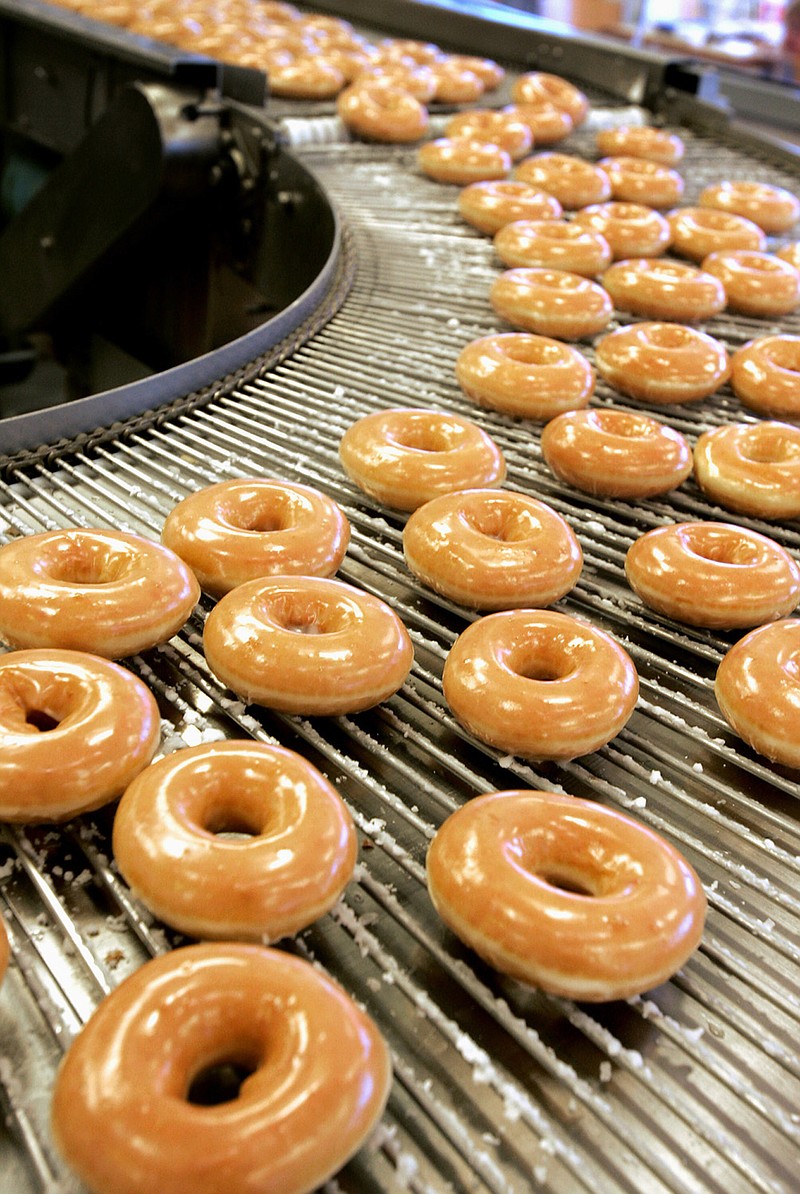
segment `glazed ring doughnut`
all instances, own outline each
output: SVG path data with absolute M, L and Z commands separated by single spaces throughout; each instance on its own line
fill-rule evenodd
M 800 417 L 800 336 L 778 334 L 753 340 L 734 353 L 731 362 L 731 383 L 735 394 L 746 406 L 762 414 L 788 417 L 794 419 Z
M 492 967 L 530 986 L 582 1002 L 626 999 L 658 986 L 679 970 L 701 941 L 707 900 L 697 874 L 678 851 L 650 829 L 620 813 L 591 801 L 549 792 L 516 790 L 478 795 L 448 817 L 434 837 L 426 859 L 428 889 L 435 909 L 448 927 Z
M 794 241 L 786 244 L 777 249 L 775 255 L 783 260 L 787 261 L 797 269 L 800 270 L 800 241 Z
M 715 695 L 723 716 L 739 736 L 754 749 L 772 761 L 788 767 L 800 768 L 800 685 L 798 681 L 798 660 L 800 656 L 800 619 L 783 619 L 759 627 L 751 631 L 729 649 L 718 668 L 715 683 Z
M 659 526 L 637 539 L 626 553 L 625 570 L 629 584 L 645 604 L 669 618 L 710 629 L 734 629 L 751 627 L 786 616 L 794 609 L 800 599 L 800 567 L 782 547 L 769 538 L 751 530 L 719 522 L 696 522 Z
M 476 75 L 481 81 L 486 91 L 495 91 L 505 79 L 505 69 L 492 59 L 468 54 L 450 54 L 447 59 L 458 69 L 465 70 Z
M 299 99 L 328 99 L 337 96 L 345 85 L 345 77 L 341 71 L 312 53 L 295 54 L 286 49 L 277 53 L 266 66 L 271 93 L 277 96 Z
M 276 577 L 244 584 L 224 596 L 206 618 L 203 641 L 207 663 L 214 674 L 233 691 L 246 700 L 282 712 L 310 716 L 340 715 L 372 708 L 396 692 L 405 680 L 413 660 L 413 647 L 404 625 L 385 602 L 342 582 L 330 579 L 305 577 Z
M 118 807 L 113 827 L 113 851 L 118 867 L 134 894 L 163 922 L 192 937 L 273 942 L 296 933 L 328 912 L 349 882 L 356 862 L 357 844 L 352 820 L 336 791 L 314 767 L 290 749 L 250 741 L 226 741 L 179 750 L 146 769 L 127 788 Z
M 710 208 L 694 207 L 683 207 L 669 213 L 667 217 L 672 237 L 672 246 L 676 252 L 699 263 L 711 253 L 720 250 L 742 249 L 762 251 L 766 246 L 766 236 L 758 225 L 742 216 Z
M 548 102 L 569 114 L 576 126 L 584 122 L 589 110 L 589 103 L 585 94 L 567 80 L 559 76 L 545 72 L 534 71 L 521 74 L 514 83 L 512 90 L 512 99 L 519 104 L 539 105 Z
M 800 517 L 800 428 L 786 423 L 764 421 L 753 424 L 743 423 L 719 427 L 700 436 L 694 448 L 694 473 L 700 488 L 714 501 L 739 513 L 767 519 L 791 519 Z
M 485 87 L 479 75 L 474 71 L 466 68 L 448 58 L 442 58 L 431 64 L 436 82 L 434 100 L 439 103 L 448 104 L 471 103 L 481 98 L 485 91 Z
M 554 197 L 525 183 L 512 180 L 488 180 L 470 184 L 461 191 L 458 200 L 459 213 L 468 223 L 482 232 L 493 235 L 504 225 L 520 219 L 545 220 L 558 220 L 562 214 L 561 204 Z
M 406 143 L 418 141 L 424 136 L 428 126 L 428 114 L 422 103 L 407 91 L 400 88 L 394 82 L 379 79 L 367 81 L 358 80 L 342 91 L 337 100 L 337 112 L 344 124 L 356 134 L 370 140 L 392 143 Z
M 510 754 L 537 760 L 567 760 L 596 751 L 618 734 L 632 714 L 638 697 L 638 677 L 632 661 L 623 648 L 605 633 L 564 614 L 545 610 L 513 610 L 488 614 L 469 626 L 457 639 L 446 660 L 443 675 L 443 694 L 455 718 L 477 739 Z
M 0 638 L 13 647 L 51 647 L 80 650 L 111 658 L 130 656 L 167 641 L 185 624 L 200 596 L 200 588 L 191 570 L 168 548 L 135 535 L 110 530 L 73 528 L 46 532 L 14 540 L 0 548 Z
M 668 166 L 675 166 L 684 156 L 684 144 L 681 138 L 664 130 L 646 126 L 621 126 L 616 128 L 599 130 L 596 135 L 597 150 L 602 156 L 640 158 Z
M 347 551 L 350 534 L 349 524 L 338 504 L 317 490 L 304 485 L 265 479 L 236 479 L 217 483 L 186 497 L 167 515 L 162 532 L 162 542 L 189 565 L 203 589 L 217 597 L 242 583 L 260 577 L 277 574 L 333 576 Z
M 606 327 L 613 313 L 612 301 L 605 289 L 593 281 L 566 271 L 536 268 L 516 268 L 503 272 L 493 283 L 489 296 L 491 305 L 498 314 L 514 326 L 544 336 L 572 340 L 594 335 Z
M 158 708 L 150 691 L 136 676 L 106 659 L 81 652 L 43 649 L 12 652 L 0 657 L 0 820 L 27 823 L 63 821 L 113 801 L 136 775 L 149 764 L 159 745 L 161 726 Z
M 710 335 L 680 324 L 661 322 L 645 322 L 619 328 L 605 336 L 596 346 L 596 366 L 601 375 L 620 392 L 642 401 L 663 404 L 680 404 L 705 398 L 716 392 L 729 377 L 730 365 L 728 354 L 724 346 Z
M 307 1194 L 322 1185 L 361 1147 L 382 1115 L 392 1078 L 388 1050 L 374 1023 L 336 983 L 306 961 L 266 947 L 240 943 L 203 943 L 177 949 L 142 965 L 104 999 L 70 1047 L 58 1071 L 53 1094 L 52 1125 L 57 1148 L 74 1172 L 97 1194 L 139 1194 L 150 1187 L 162 1194 L 219 1194 L 221 1173 L 229 1194 L 268 1188 L 286 1194 Z
M 519 417 L 546 421 L 565 410 L 573 410 L 587 405 L 594 390 L 595 375 L 591 364 L 576 348 L 551 338 L 524 333 L 501 333 L 474 340 L 461 351 L 455 365 L 456 378 L 463 391 L 478 404 Z
M 366 493 L 392 508 L 410 511 L 440 494 L 468 488 L 501 485 L 505 477 L 505 461 L 499 448 L 491 438 L 473 422 L 456 414 L 419 409 L 395 408 L 377 412 L 360 419 L 346 431 L 340 443 L 339 454 L 345 473 Z
M 496 490 L 470 490 L 433 499 L 411 515 L 403 532 L 403 549 L 408 567 L 424 584 L 451 600 L 472 609 L 489 610 L 545 607 L 559 600 L 576 585 L 582 566 L 582 553 L 578 541 L 565 520 L 549 506 L 523 494 Z
M 556 476 L 584 492 L 616 498 L 645 498 L 664 493 L 680 485 L 692 471 L 692 454 L 688 442 L 679 432 L 647 416 L 614 409 L 568 411 L 550 421 L 542 431 L 541 448 L 545 461 Z
M 591 205 L 576 213 L 572 222 L 592 229 L 602 235 L 609 245 L 614 261 L 634 257 L 653 257 L 661 255 L 669 246 L 671 241 L 670 227 L 665 217 L 651 208 L 638 204 L 613 202 Z
M 549 151 L 525 159 L 517 165 L 514 171 L 514 177 L 555 196 L 564 209 L 573 210 L 608 200 L 611 196 L 611 185 L 607 174 L 598 166 L 575 156 Z
M 681 322 L 697 322 L 706 320 L 723 310 L 726 300 L 725 290 L 718 278 L 693 266 L 673 261 L 648 258 L 633 258 L 613 263 L 603 274 L 601 281 L 611 297 L 617 309 L 659 320 L 673 320 Z
M 385 38 L 379 44 L 380 53 L 391 59 L 410 59 L 422 65 L 433 65 L 441 62 L 444 56 L 440 47 L 434 43 L 410 38 Z
M 698 202 L 701 207 L 715 208 L 745 217 L 753 221 L 768 234 L 779 234 L 788 230 L 795 224 L 800 216 L 800 200 L 785 188 L 754 181 L 723 181 L 707 187 L 700 194 Z
M 508 105 L 502 110 L 525 123 L 531 131 L 534 146 L 554 144 L 562 140 L 572 132 L 574 123 L 569 113 L 547 101 L 538 104 L 516 104 Z
M 683 194 L 684 184 L 680 174 L 669 167 L 640 157 L 627 156 L 602 158 L 597 165 L 603 169 L 609 179 L 613 198 L 620 202 L 643 203 L 656 208 L 666 208 L 678 203 Z
M 769 253 L 747 250 L 713 252 L 702 261 L 702 269 L 719 279 L 725 288 L 728 309 L 745 314 L 767 317 L 784 315 L 795 311 L 800 303 L 800 272 L 787 262 Z
M 512 163 L 509 154 L 498 145 L 461 138 L 450 138 L 442 137 L 426 142 L 420 147 L 417 158 L 420 169 L 427 176 L 437 181 L 462 186 L 478 181 L 504 179 L 510 174 Z
M 576 223 L 545 219 L 515 221 L 504 226 L 494 237 L 495 252 L 507 266 L 525 266 L 558 269 L 593 278 L 609 266 L 612 256 L 608 243 L 600 233 Z
M 444 128 L 445 136 L 452 139 L 464 138 L 468 140 L 495 144 L 508 153 L 513 162 L 528 154 L 532 148 L 533 138 L 529 128 L 526 124 L 505 113 L 486 109 L 472 109 L 457 114 L 449 119 Z

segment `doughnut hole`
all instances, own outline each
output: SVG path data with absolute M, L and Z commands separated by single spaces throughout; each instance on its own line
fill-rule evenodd
M 689 549 L 694 555 L 714 563 L 719 563 L 739 567 L 753 567 L 761 561 L 761 554 L 756 545 L 748 538 L 737 535 L 734 528 L 728 528 L 724 534 L 711 527 L 696 527 L 689 539 Z
M 740 451 L 743 458 L 756 464 L 780 464 L 793 461 L 800 457 L 800 445 L 796 437 L 783 428 L 762 424 L 757 427 L 757 434 L 753 433 L 743 437 L 740 446 Z
M 576 666 L 557 637 L 553 642 L 544 637 L 541 641 L 524 644 L 515 650 L 511 648 L 508 653 L 507 663 L 512 671 L 521 678 L 539 683 L 554 683 L 565 679 L 574 672 Z
M 282 629 L 299 635 L 320 635 L 333 634 L 353 628 L 357 622 L 354 612 L 343 602 L 329 602 L 317 597 L 305 597 L 298 593 L 287 592 L 271 595 L 265 602 L 264 612 L 266 619 Z
M 235 1057 L 210 1063 L 200 1069 L 190 1082 L 184 1099 L 191 1104 L 199 1106 L 217 1106 L 231 1102 L 238 1098 L 246 1080 L 254 1074 L 258 1067 L 256 1062 L 251 1058 L 242 1059 Z
M 800 373 L 800 338 L 776 337 L 768 343 L 763 345 L 760 349 L 761 355 L 778 368 L 791 373 Z
M 62 540 L 58 545 L 54 544 L 50 551 L 42 553 L 41 561 L 35 570 L 47 579 L 64 584 L 87 586 L 109 584 L 123 580 L 130 570 L 132 557 L 126 552 L 114 550 L 104 543 L 89 541 Z
M 619 898 L 632 893 L 642 876 L 641 864 L 619 852 L 618 843 L 612 840 L 604 841 L 596 828 L 592 834 L 587 833 L 586 824 L 579 818 L 564 816 L 552 827 L 544 827 L 538 832 L 518 836 L 508 843 L 508 853 L 519 868 L 536 880 L 557 889 L 559 893 L 587 898 Z
M 504 503 L 488 504 L 479 509 L 471 509 L 463 514 L 464 522 L 479 534 L 500 542 L 513 543 L 528 540 L 539 528 L 539 523 L 529 510 L 514 510 Z
M 423 453 L 432 453 L 446 452 L 452 449 L 458 442 L 457 428 L 448 427 L 445 423 L 433 424 L 421 421 L 417 422 L 412 421 L 400 432 L 391 432 L 388 437 L 392 442 L 400 447 Z

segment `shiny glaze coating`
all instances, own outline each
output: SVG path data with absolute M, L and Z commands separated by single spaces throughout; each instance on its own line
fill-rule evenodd
M 787 423 L 765 421 L 753 424 L 745 423 L 722 426 L 700 435 L 694 450 L 694 473 L 699 486 L 712 500 L 736 512 L 768 519 L 788 519 L 800 517 L 800 428 Z
M 316 768 L 291 750 L 261 743 L 228 741 L 179 750 L 149 767 L 128 786 L 116 811 L 113 833 L 114 858 L 130 889 L 159 919 L 192 937 L 274 942 L 313 923 L 333 906 L 351 877 L 358 852 L 353 822 L 338 794 Z M 227 832 L 248 834 L 241 838 L 224 837 Z
M 426 133 L 428 126 L 428 114 L 422 103 L 392 80 L 379 79 L 357 80 L 341 92 L 337 100 L 337 111 L 340 118 L 351 131 L 368 140 L 391 143 L 407 143 L 419 141 Z
M 618 309 L 659 320 L 697 322 L 705 320 L 720 312 L 725 307 L 726 297 L 724 287 L 718 278 L 691 265 L 659 259 L 645 258 L 634 258 L 613 263 L 600 279 Z
M 515 268 L 503 272 L 492 285 L 489 297 L 491 305 L 498 314 L 514 326 L 542 336 L 571 340 L 594 335 L 606 327 L 613 313 L 612 302 L 606 290 L 595 282 L 568 271 L 538 268 Z
M 457 60 L 445 56 L 431 63 L 436 82 L 434 97 L 435 102 L 446 104 L 471 103 L 481 98 L 485 91 L 484 83 L 478 73 L 459 64 Z
M 349 522 L 336 502 L 309 486 L 268 479 L 238 479 L 219 482 L 184 498 L 166 517 L 161 541 L 190 566 L 202 588 L 216 597 L 247 581 L 274 574 L 331 576 L 336 572 L 346 552 L 350 534 Z
M 644 204 L 661 209 L 673 206 L 683 196 L 684 184 L 679 173 L 667 166 L 638 157 L 623 156 L 602 158 L 597 164 L 609 178 L 613 199 L 622 202 Z
M 786 550 L 768 537 L 744 528 L 719 522 L 674 523 L 656 528 L 637 539 L 626 554 L 625 571 L 630 585 L 645 604 L 668 617 L 689 624 L 714 629 L 747 628 L 785 616 L 795 608 L 800 598 L 800 567 Z
M 376 597 L 334 579 L 277 577 L 245 583 L 223 597 L 206 619 L 203 643 L 208 666 L 225 684 L 244 699 L 284 712 L 312 716 L 351 713 L 376 705 L 394 693 L 404 682 L 413 661 L 413 649 L 406 629 L 388 605 Z
M 56 1077 L 52 1110 L 53 1135 L 61 1155 L 95 1194 L 220 1194 L 308 1194 L 319 1187 L 359 1149 L 381 1116 L 391 1081 L 389 1051 L 374 1024 L 339 986 L 305 961 L 262 946 L 229 943 L 191 945 L 147 962 L 104 999 L 67 1052 Z M 207 1107 L 188 1098 L 195 1077 L 226 1062 L 251 1071 L 236 1097 Z
M 555 475 L 587 493 L 619 498 L 642 498 L 664 493 L 680 485 L 692 471 L 692 451 L 686 439 L 677 431 L 647 416 L 614 409 L 591 409 L 564 413 L 548 423 L 543 430 L 541 438 L 542 455 Z
M 761 251 L 765 249 L 767 241 L 763 230 L 751 220 L 739 215 L 709 208 L 697 207 L 681 207 L 667 214 L 667 218 L 672 237 L 672 248 L 679 254 L 701 263 L 711 252 L 743 249 Z
M 800 336 L 779 334 L 753 340 L 734 353 L 731 363 L 731 384 L 735 394 L 745 405 L 759 413 L 797 419 L 800 415 Z
M 775 255 L 793 265 L 796 269 L 800 270 L 800 241 L 791 241 L 776 249 Z
M 423 173 L 436 181 L 464 186 L 476 181 L 502 179 L 510 175 L 512 163 L 509 154 L 497 145 L 464 138 L 447 138 L 443 137 L 423 143 L 417 155 L 418 164 Z
M 533 143 L 533 137 L 527 125 L 509 114 L 494 110 L 484 109 L 471 109 L 456 114 L 447 121 L 444 130 L 444 135 L 449 138 L 463 138 L 495 144 L 507 152 L 514 162 L 530 153 Z
M 544 103 L 550 103 L 569 114 L 575 125 L 582 124 L 589 112 L 589 103 L 586 95 L 573 84 L 560 76 L 545 72 L 533 71 L 524 73 L 515 80 L 512 89 L 512 97 L 515 103 L 537 105 Z
M 600 233 L 608 243 L 614 260 L 621 260 L 633 257 L 653 257 L 661 255 L 669 246 L 671 238 L 670 227 L 664 216 L 643 204 L 611 201 L 606 203 L 591 205 L 575 213 L 574 222 Z
M 619 127 L 599 130 L 596 135 L 596 143 L 598 151 L 602 156 L 628 156 L 641 158 L 668 166 L 675 166 L 684 156 L 684 144 L 680 137 L 664 130 L 646 126 L 621 126 Z
M 517 610 L 489 614 L 469 626 L 459 637 L 447 657 L 443 674 L 444 697 L 457 720 L 475 737 L 504 752 L 526 758 L 568 760 L 597 750 L 619 733 L 632 714 L 638 697 L 638 676 L 629 655 L 607 633 L 563 614 L 551 611 Z
M 265 65 L 268 69 L 271 93 L 277 96 L 299 99 L 330 99 L 338 95 L 345 84 L 345 76 L 341 71 L 315 54 L 305 52 L 294 54 L 286 48 L 271 56 Z
M 458 208 L 463 219 L 482 232 L 493 235 L 506 224 L 520 219 L 558 220 L 563 212 L 560 203 L 552 196 L 528 184 L 514 180 L 487 180 L 468 185 L 459 193 Z
M 546 219 L 542 220 L 522 220 L 509 223 L 499 230 L 494 238 L 494 247 L 497 254 L 507 266 L 527 266 L 558 269 L 594 278 L 610 264 L 612 256 L 608 243 L 601 234 L 576 223 Z
M 490 610 L 545 607 L 559 600 L 576 585 L 582 566 L 582 550 L 568 523 L 548 505 L 522 494 L 498 490 L 469 490 L 437 498 L 419 508 L 409 519 L 403 531 L 403 549 L 409 569 L 431 589 L 471 609 Z
M 160 715 L 153 695 L 137 677 L 109 660 L 80 652 L 43 649 L 15 651 L 0 657 L 0 821 L 51 822 L 64 820 L 112 801 L 151 760 L 160 742 Z
M 712 251 L 702 262 L 703 270 L 719 278 L 725 290 L 728 309 L 742 313 L 766 317 L 783 315 L 795 311 L 800 304 L 800 272 L 788 262 L 774 255 L 753 250 Z
M 611 199 L 611 185 L 607 174 L 598 166 L 581 158 L 548 150 L 525 159 L 517 165 L 514 171 L 514 178 L 528 183 L 555 196 L 566 210 L 574 210 Z
M 784 188 L 760 182 L 740 180 L 732 181 L 726 180 L 706 187 L 701 193 L 698 200 L 700 206 L 714 208 L 744 216 L 754 222 L 768 234 L 778 234 L 786 231 L 794 225 L 800 216 L 800 199 Z
M 499 447 L 477 424 L 456 414 L 413 408 L 391 408 L 364 417 L 349 427 L 340 441 L 339 454 L 345 472 L 367 494 L 392 507 L 409 511 L 436 496 L 466 488 L 500 485 L 505 478 L 505 462 Z
M 752 630 L 729 649 L 719 666 L 715 681 L 715 695 L 724 717 L 740 737 L 763 756 L 788 767 L 800 768 L 800 619 L 782 619 Z
M 643 401 L 662 404 L 683 403 L 707 397 L 718 390 L 730 375 L 730 361 L 725 347 L 714 338 L 693 328 L 669 322 L 645 322 L 620 328 L 604 337 L 597 345 L 596 364 L 599 373 L 612 385 L 621 392 Z
M 481 405 L 520 417 L 546 421 L 563 411 L 584 407 L 589 401 L 594 389 L 595 375 L 591 364 L 577 349 L 552 338 L 525 333 L 501 333 L 479 338 L 464 347 L 456 361 L 455 370 L 457 381 L 467 395 Z
M 14 540 L 0 548 L 0 638 L 13 647 L 48 647 L 80 650 L 114 659 L 132 655 L 168 640 L 185 624 L 201 593 L 192 571 L 168 548 L 138 536 L 113 530 L 73 528 L 46 532 Z
M 628 816 L 588 800 L 543 791 L 511 790 L 477 796 L 452 814 L 436 833 L 427 856 L 427 879 L 432 902 L 445 924 L 492 966 L 529 985 L 579 1001 L 603 1001 L 629 998 L 660 985 L 680 968 L 699 944 L 705 922 L 706 898 L 695 870 L 669 842 Z
M 551 145 L 561 141 L 573 131 L 574 122 L 570 114 L 548 100 L 534 103 L 519 103 L 508 105 L 501 110 L 523 121 L 530 128 L 535 146 Z
M 447 55 L 448 60 L 458 69 L 466 70 L 480 79 L 486 91 L 492 91 L 499 87 L 505 77 L 505 70 L 495 60 L 477 55 L 457 53 Z

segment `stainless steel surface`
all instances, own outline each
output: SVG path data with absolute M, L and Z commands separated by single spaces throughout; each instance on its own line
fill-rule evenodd
M 164 752 L 213 738 L 248 735 L 298 748 L 334 781 L 356 819 L 362 848 L 357 876 L 334 911 L 284 947 L 319 961 L 371 1010 L 392 1048 L 396 1078 L 383 1126 L 330 1188 L 351 1191 L 509 1191 L 763 1194 L 797 1190 L 800 1131 L 800 897 L 800 832 L 796 774 L 769 764 L 744 747 L 719 716 L 712 689 L 715 667 L 734 636 L 681 627 L 644 609 L 623 581 L 623 554 L 637 534 L 663 522 L 712 516 L 756 527 L 798 552 L 798 524 L 766 525 L 711 507 L 690 480 L 670 497 L 632 504 L 591 499 L 555 481 L 540 458 L 539 426 L 478 409 L 457 390 L 452 367 L 462 345 L 500 325 L 486 298 L 499 267 L 490 243 L 458 220 L 454 190 L 417 176 L 412 151 L 352 145 L 309 145 L 301 152 L 337 202 L 354 240 L 359 269 L 349 300 L 323 329 L 267 374 L 200 409 L 101 447 L 13 470 L 0 496 L 2 538 L 67 524 L 108 524 L 156 537 L 167 511 L 188 491 L 227 476 L 262 474 L 304 480 L 341 501 L 354 531 L 341 577 L 389 600 L 413 634 L 416 663 L 403 690 L 375 711 L 336 719 L 287 718 L 244 705 L 222 690 L 203 660 L 200 634 L 206 598 L 184 634 L 129 665 L 152 687 L 162 705 Z M 440 678 L 446 652 L 467 619 L 463 610 L 420 589 L 404 567 L 400 541 L 403 518 L 363 498 L 337 463 L 337 440 L 355 418 L 375 408 L 405 404 L 451 409 L 478 420 L 504 447 L 510 486 L 542 497 L 568 518 L 586 553 L 581 582 L 558 607 L 610 630 L 629 649 L 641 674 L 641 699 L 627 729 L 605 749 L 563 766 L 526 764 L 479 747 L 458 728 L 442 700 Z M 709 898 L 709 918 L 701 947 L 671 982 L 630 1001 L 590 1006 L 529 991 L 480 964 L 439 922 L 426 895 L 424 868 L 426 845 L 445 816 L 475 792 L 521 786 L 564 790 L 626 810 L 676 843 L 698 870 Z M 0 1188 L 4 1193 L 77 1188 L 53 1152 L 47 1125 L 49 1093 L 57 1059 L 104 994 L 148 957 L 176 942 L 129 896 L 110 859 L 108 810 L 60 831 L 4 829 L 0 842 L 0 891 L 15 958 L 0 995 L 0 1081 L 7 1117 L 0 1134 Z M 800 172 L 686 133 L 688 200 L 711 178 L 764 176 L 798 189 Z M 712 400 L 659 413 L 693 439 L 707 427 L 748 416 L 727 388 Z M 766 328 L 764 322 L 722 316 L 706 325 L 732 348 Z M 602 383 L 596 401 L 625 405 Z M 583 132 L 570 145 L 589 154 L 592 136 Z

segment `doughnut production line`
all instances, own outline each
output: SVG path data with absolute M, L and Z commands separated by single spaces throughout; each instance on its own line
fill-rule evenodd
M 796 555 L 800 539 L 794 522 L 766 523 L 714 507 L 691 478 L 668 496 L 632 502 L 590 497 L 557 480 L 542 461 L 539 424 L 476 407 L 455 384 L 454 361 L 467 342 L 504 326 L 486 297 L 501 267 L 490 241 L 459 219 L 456 190 L 418 172 L 415 148 L 357 142 L 339 124 L 333 103 L 270 99 L 258 70 L 225 68 L 33 0 L 0 0 L 5 135 L 46 178 L 47 204 L 30 202 L 0 242 L 3 373 L 15 394 L 24 391 L 33 329 L 45 328 L 55 351 L 45 383 L 87 397 L 8 411 L 0 423 L 1 541 L 63 526 L 109 526 L 157 539 L 167 513 L 188 493 L 224 478 L 263 476 L 303 482 L 335 498 L 351 521 L 351 543 L 338 577 L 386 600 L 408 628 L 416 653 L 410 676 L 397 694 L 364 714 L 312 719 L 280 715 L 240 700 L 215 678 L 202 655 L 202 624 L 214 601 L 204 595 L 186 627 L 166 645 L 125 662 L 158 698 L 164 752 L 222 739 L 251 738 L 296 749 L 330 779 L 353 815 L 360 845 L 356 875 L 333 910 L 280 948 L 322 966 L 373 1016 L 390 1049 L 395 1077 L 381 1127 L 325 1188 L 346 1191 L 592 1192 L 769 1194 L 796 1191 L 800 1166 L 800 831 L 797 774 L 749 750 L 723 719 L 712 692 L 717 665 L 740 633 L 698 630 L 648 611 L 624 581 L 625 551 L 646 530 L 675 521 L 714 519 L 760 530 Z M 566 764 L 531 764 L 480 745 L 456 723 L 442 696 L 441 672 L 450 646 L 475 615 L 423 588 L 405 567 L 400 538 L 406 517 L 365 497 L 346 476 L 337 457 L 340 438 L 358 417 L 391 405 L 435 408 L 475 419 L 504 450 L 509 487 L 546 501 L 569 521 L 585 553 L 580 580 L 556 608 L 608 631 L 629 651 L 640 676 L 640 696 L 632 719 L 608 746 Z M 630 1000 L 587 1004 L 541 994 L 497 973 L 455 938 L 435 913 L 426 888 L 425 856 L 436 827 L 473 795 L 515 787 L 567 792 L 627 813 L 674 844 L 699 873 L 709 904 L 701 945 L 671 981 Z M 133 899 L 111 856 L 111 808 L 55 828 L 0 826 L 0 902 L 13 957 L 0 991 L 0 1192 L 82 1191 L 53 1146 L 48 1110 L 58 1061 L 103 998 L 147 960 L 185 942 Z M 593 103 L 589 120 L 558 148 L 593 159 L 598 127 L 658 122 L 683 137 L 685 204 L 720 178 L 766 180 L 800 193 L 800 160 L 780 141 L 742 129 L 724 109 L 701 98 L 709 79 L 687 64 L 555 30 L 489 3 L 476 14 L 448 4 L 317 4 L 374 36 L 406 35 L 498 59 L 508 73 L 491 106 L 508 103 L 511 80 L 525 68 L 555 71 L 584 88 Z M 725 385 L 712 399 L 654 412 L 689 438 L 730 421 L 758 422 Z M 702 326 L 732 350 L 769 330 L 800 331 L 797 314 L 775 321 L 722 313 Z M 79 210 L 99 234 L 63 247 L 49 232 Z M 147 158 L 145 193 L 131 196 L 119 140 Z M 599 380 L 593 405 L 642 409 Z M 432 108 L 434 132 L 448 113 Z M 753 82 L 753 111 L 765 93 Z

